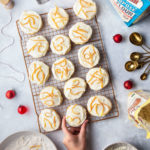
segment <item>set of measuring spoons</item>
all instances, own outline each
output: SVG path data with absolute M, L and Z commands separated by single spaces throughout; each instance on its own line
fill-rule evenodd
M 140 33 L 135 32 L 131 34 L 129 38 L 131 43 L 137 46 L 140 46 L 145 52 L 146 53 L 134 52 L 130 54 L 130 58 L 131 60 L 126 62 L 125 65 L 125 69 L 130 72 L 135 71 L 135 70 L 143 68 L 147 63 L 148 65 L 143 73 L 140 77 L 141 80 L 146 80 L 148 76 L 149 73 L 150 75 L 150 48 L 144 44 L 142 35 L 138 34 Z

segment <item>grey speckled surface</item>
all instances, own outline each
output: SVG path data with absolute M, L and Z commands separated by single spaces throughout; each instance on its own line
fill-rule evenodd
M 119 105 L 120 111 L 120 117 L 115 119 L 108 120 L 91 124 L 88 128 L 88 150 L 102 150 L 109 145 L 113 143 L 120 142 L 128 142 L 134 145 L 141 150 L 150 150 L 150 142 L 146 138 L 146 133 L 142 130 L 135 128 L 133 124 L 128 120 L 127 115 L 127 95 L 129 91 L 125 90 L 123 86 L 123 82 L 128 79 L 134 79 L 136 85 L 133 90 L 141 89 L 145 89 L 150 90 L 149 84 L 150 82 L 150 77 L 144 82 L 139 80 L 140 75 L 142 72 L 142 70 L 132 73 L 126 72 L 124 69 L 124 64 L 129 58 L 129 54 L 134 51 L 142 51 L 140 47 L 132 46 L 128 40 L 129 34 L 134 31 L 138 31 L 144 35 L 146 40 L 146 44 L 150 46 L 150 16 L 145 19 L 141 22 L 129 28 L 123 23 L 114 10 L 108 0 L 96 0 L 98 7 L 98 19 L 100 24 L 105 47 L 108 57 L 112 73 L 112 76 L 117 99 Z M 0 78 L 0 103 L 3 107 L 3 109 L 0 109 L 0 142 L 6 137 L 11 134 L 18 131 L 29 130 L 38 130 L 32 99 L 27 78 L 23 84 L 17 83 L 10 79 Z M 25 67 L 18 35 L 16 28 L 15 21 L 19 18 L 20 14 L 23 10 L 31 9 L 36 11 L 39 13 L 48 12 L 50 8 L 56 5 L 61 6 L 65 8 L 73 6 L 74 0 L 52 0 L 47 3 L 43 5 L 39 5 L 35 0 L 27 0 L 23 1 L 19 0 L 15 0 L 15 6 L 12 11 L 13 15 L 13 22 L 7 28 L 5 32 L 10 34 L 15 37 L 15 44 L 11 48 L 7 49 L 4 53 L 0 54 L 0 60 L 9 63 L 14 66 L 18 69 L 25 72 Z M 65 149 L 62 143 L 63 135 L 61 131 L 57 131 L 59 132 L 54 132 L 48 135 L 56 144 L 59 149 L 61 150 Z M 8 10 L 6 10 L 0 5 L 0 28 L 7 23 L 9 19 Z M 17 90 L 17 97 L 10 101 L 5 98 L 5 91 L 12 88 Z M 17 108 L 19 104 L 23 104 L 29 106 L 30 110 L 27 114 L 22 116 L 17 113 Z M 112 36 L 117 33 L 121 33 L 124 37 L 123 42 L 119 44 L 113 43 Z M 1 48 L 5 46 L 10 42 L 11 42 L 9 38 L 5 38 L 0 33 L 0 42 Z M 0 73 L 1 74 L 8 74 L 8 70 L 4 67 Z
M 40 4 L 42 4 L 48 2 L 50 0 L 35 0 Z

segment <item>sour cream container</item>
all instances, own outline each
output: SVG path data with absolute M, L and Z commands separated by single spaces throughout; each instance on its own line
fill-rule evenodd
M 150 14 L 150 0 L 110 0 L 110 1 L 115 9 L 127 26 L 130 26 L 136 23 L 149 14 Z

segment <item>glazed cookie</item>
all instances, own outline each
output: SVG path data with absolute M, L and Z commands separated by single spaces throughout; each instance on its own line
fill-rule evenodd
M 69 36 L 73 43 L 74 42 L 76 44 L 83 44 L 85 43 L 91 38 L 92 34 L 92 28 L 88 25 L 82 22 L 80 22 L 76 23 L 75 25 L 73 25 L 69 31 Z
M 91 19 L 95 16 L 97 11 L 96 4 L 96 3 L 91 0 L 76 0 L 75 5 L 74 3 L 73 9 L 76 15 L 77 16 L 82 19 L 86 20 L 90 20 Z
M 73 63 L 69 60 L 65 58 L 61 58 L 59 59 L 53 63 L 52 68 L 52 72 L 55 79 L 60 81 L 64 81 L 69 79 L 73 74 L 75 70 Z
M 62 103 L 63 99 L 61 95 L 61 93 L 57 88 L 52 86 L 49 86 L 45 88 L 40 92 L 40 99 L 43 104 L 49 107 L 54 107 L 60 105 Z
M 52 109 L 45 109 L 43 110 L 42 110 L 39 116 L 39 120 L 41 125 L 44 130 L 48 132 L 56 130 L 60 127 L 61 120 L 60 117 L 56 111 Z
M 100 67 L 96 67 L 98 68 L 94 68 L 90 69 L 86 75 L 86 80 L 89 86 L 92 90 L 100 90 L 105 87 L 106 87 L 109 82 L 109 75 L 106 70 Z
M 89 45 L 87 45 L 80 48 L 78 52 L 78 56 L 79 62 L 83 67 L 87 68 L 91 68 L 97 65 L 100 59 L 100 55 L 98 49 L 91 44 Z
M 104 116 L 108 114 L 112 108 L 112 104 L 111 102 L 107 97 L 98 95 L 99 96 L 94 96 L 89 99 L 87 105 L 88 112 L 93 116 L 103 117 Z
M 49 48 L 49 44 L 45 37 L 41 36 L 37 36 L 30 38 L 27 42 L 27 48 L 28 54 L 29 54 L 34 58 L 39 58 L 45 56 Z
M 71 49 L 71 43 L 69 37 L 68 37 L 64 35 L 57 35 L 53 37 L 51 41 L 51 45 L 50 46 L 53 53 L 60 55 L 64 55 L 68 53 Z
M 22 31 L 27 34 L 32 34 L 36 33 L 41 29 L 42 25 L 42 20 L 40 16 L 40 14 L 39 16 L 36 12 L 32 11 L 24 11 L 21 15 L 20 20 L 19 18 L 19 23 Z
M 66 116 L 66 120 L 69 125 L 73 127 L 78 127 L 83 124 L 84 120 L 85 121 L 87 117 L 86 109 L 80 105 L 74 104 L 76 105 L 70 105 L 67 109 Z
M 82 96 L 86 89 L 86 81 L 85 83 L 84 79 L 80 78 L 73 78 L 69 80 L 65 83 L 64 90 L 64 94 L 68 100 L 74 100 L 80 98 Z
M 56 5 L 56 7 L 50 10 L 48 14 L 48 22 L 51 27 L 52 28 L 58 30 L 63 29 L 67 24 L 69 20 L 69 16 L 67 12 L 62 8 L 58 8 Z
M 49 67 L 47 65 L 40 61 L 35 61 L 31 63 L 29 67 L 29 78 L 31 82 L 36 84 L 38 85 L 43 84 L 48 80 L 50 72 L 49 74 Z

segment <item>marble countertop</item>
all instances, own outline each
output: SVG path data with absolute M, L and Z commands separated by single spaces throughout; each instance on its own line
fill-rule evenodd
M 150 78 L 145 81 L 141 81 L 139 78 L 143 70 L 140 70 L 137 72 L 130 73 L 125 71 L 124 67 L 124 63 L 129 59 L 129 54 L 134 51 L 142 51 L 140 47 L 138 47 L 131 45 L 128 39 L 129 34 L 135 31 L 142 33 L 145 37 L 147 45 L 150 45 L 150 29 L 149 31 L 150 23 L 150 16 L 145 19 L 139 23 L 129 28 L 123 23 L 109 2 L 109 0 L 96 0 L 98 7 L 98 19 L 101 29 L 103 39 L 106 51 L 108 55 L 109 62 L 112 74 L 113 82 L 118 103 L 119 107 L 120 115 L 118 118 L 106 120 L 104 121 L 91 124 L 88 128 L 88 150 L 102 150 L 108 145 L 117 142 L 128 142 L 134 145 L 141 150 L 150 150 L 150 142 L 146 138 L 146 133 L 142 130 L 135 128 L 133 124 L 128 120 L 127 115 L 127 95 L 129 91 L 125 90 L 122 83 L 126 80 L 131 79 L 136 83 L 133 90 L 141 89 L 150 90 L 149 81 L 150 83 Z M 32 130 L 38 131 L 37 118 L 35 114 L 34 109 L 31 93 L 28 80 L 26 75 L 25 81 L 23 83 L 19 83 L 11 79 L 5 78 L 0 78 L 0 142 L 9 135 L 15 132 L 21 131 Z M 22 11 L 31 9 L 36 11 L 39 13 L 48 12 L 49 9 L 55 5 L 57 5 L 65 8 L 72 7 L 74 0 L 51 0 L 47 3 L 40 5 L 34 0 L 15 0 L 15 6 L 13 10 L 7 10 L 0 6 L 0 28 L 7 24 L 9 20 L 9 13 L 12 12 L 13 19 L 11 23 L 4 31 L 5 33 L 15 37 L 15 44 L 0 54 L 0 62 L 10 63 L 12 66 L 21 71 L 26 73 L 26 71 L 21 48 L 19 38 L 16 27 L 16 21 L 19 17 Z M 65 148 L 62 143 L 63 135 L 61 131 L 56 131 L 48 135 L 54 142 L 60 150 L 66 149 Z M 0 64 L 0 75 L 15 75 L 18 79 L 21 75 L 16 73 L 4 66 L 5 65 Z M 17 91 L 17 95 L 15 99 L 11 100 L 7 100 L 5 97 L 5 92 L 10 89 L 14 89 Z M 22 116 L 17 113 L 17 107 L 21 104 L 25 105 L 29 107 L 29 112 Z M 11 43 L 11 39 L 0 34 L 0 49 L 6 46 Z M 124 37 L 123 43 L 118 44 L 114 43 L 112 39 L 113 35 L 117 33 L 121 33 Z

